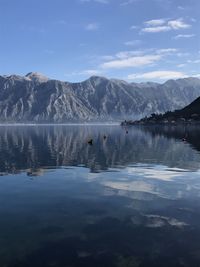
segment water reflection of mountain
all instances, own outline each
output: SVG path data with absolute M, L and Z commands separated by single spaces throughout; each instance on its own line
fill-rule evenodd
M 195 150 L 200 151 L 200 142 L 199 138 L 200 134 L 200 126 L 198 125 L 175 125 L 177 126 L 169 125 L 164 125 L 166 126 L 160 125 L 159 125 L 151 127 L 151 126 L 140 127 L 140 129 L 145 130 L 143 131 L 151 133 L 154 136 L 163 136 L 169 138 L 174 138 L 178 140 L 184 141 L 192 146 Z
M 147 164 L 162 164 L 171 167 L 187 168 L 197 170 L 200 166 L 200 155 L 187 144 L 178 141 L 171 137 L 181 136 L 182 133 L 163 131 L 157 129 L 145 130 L 134 127 L 130 129 L 128 134 L 119 126 L 39 126 L 27 127 L 0 127 L 0 173 L 16 173 L 22 170 L 28 170 L 29 175 L 36 175 L 41 172 L 43 168 L 66 166 L 75 166 L 82 165 L 88 167 L 93 171 L 107 170 L 108 168 L 121 167 L 138 163 Z M 92 146 L 87 144 L 88 138 L 93 138 L 94 142 Z M 198 136 L 195 131 L 190 138 L 197 140 Z M 102 139 L 104 134 L 107 136 L 106 140 Z

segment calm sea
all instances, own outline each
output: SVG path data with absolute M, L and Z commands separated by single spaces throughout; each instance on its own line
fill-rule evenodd
M 200 133 L 200 128 L 179 126 L 173 127 L 134 127 L 125 129 L 119 126 L 55 126 L 0 126 L 0 267 L 7 267 L 182 267 L 195 267 L 200 266 Z M 92 144 L 87 144 L 90 139 L 94 140 Z

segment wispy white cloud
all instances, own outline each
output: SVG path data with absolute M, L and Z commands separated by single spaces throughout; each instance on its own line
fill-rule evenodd
M 142 41 L 140 40 L 130 40 L 132 41 L 128 41 L 124 43 L 126 46 L 136 46 L 142 43 Z
M 199 64 L 200 63 L 200 59 L 196 59 L 194 60 L 187 60 L 187 63 L 195 64 Z
M 164 18 L 160 19 L 156 19 L 147 21 L 144 23 L 148 26 L 160 26 L 166 23 L 166 19 L 162 19 Z
M 158 26 L 154 27 L 146 27 L 142 29 L 142 32 L 148 33 L 152 33 L 165 32 L 169 31 L 172 29 L 168 26 Z
M 94 69 L 86 69 L 88 70 L 76 71 L 70 73 L 66 73 L 65 75 L 66 77 L 75 76 L 95 76 L 102 75 L 102 71 Z
M 191 22 L 195 22 L 198 21 L 194 18 L 190 18 Z
M 184 63 L 180 64 L 177 65 L 178 68 L 182 68 L 186 66 L 186 64 Z
M 134 50 L 132 51 L 121 51 L 117 53 L 116 54 L 113 58 L 114 59 L 126 59 L 130 57 L 137 56 L 139 56 L 144 55 L 144 51 L 140 50 Z
M 100 75 L 103 73 L 101 71 L 94 69 L 87 69 L 89 70 L 85 70 L 79 73 L 79 74 L 84 75 L 94 76 L 95 75 Z
M 143 50 L 123 51 L 119 52 L 112 56 L 112 59 L 105 60 L 100 66 L 100 68 L 105 69 L 120 69 L 134 67 L 138 67 L 151 65 L 159 61 L 165 57 L 169 55 L 174 54 L 178 52 L 178 50 L 174 48 L 168 48 L 164 49 L 157 49 Z
M 100 67 L 104 69 L 119 69 L 132 67 L 136 67 L 148 65 L 152 64 L 155 62 L 159 61 L 161 58 L 161 56 L 159 55 L 144 55 L 142 56 L 135 56 L 127 58 L 115 60 L 103 63 Z
M 99 29 L 99 25 L 96 23 L 88 23 L 90 24 L 86 25 L 85 29 L 88 31 L 95 31 Z
M 185 63 L 178 64 L 177 66 L 178 68 L 182 68 L 186 66 L 188 66 L 188 64 L 200 64 L 200 58 L 196 58 L 198 59 L 189 59 L 185 61 Z
M 178 6 L 177 8 L 180 10 L 184 10 L 187 9 L 183 6 Z
M 128 79 L 130 80 L 143 79 L 151 80 L 154 79 L 163 80 L 174 79 L 183 78 L 187 76 L 183 72 L 173 71 L 152 71 L 154 72 L 150 72 L 133 74 L 128 75 Z
M 132 30 L 135 30 L 139 28 L 139 26 L 133 25 L 129 28 Z
M 108 61 L 115 59 L 115 57 L 111 55 L 106 55 L 98 57 L 101 59 L 99 60 Z
M 187 57 L 190 56 L 190 53 L 186 52 L 179 52 L 175 55 L 181 58 L 183 57 Z
M 176 39 L 189 38 L 195 37 L 195 34 L 180 34 L 178 35 L 177 35 L 173 38 Z
M 177 30 L 182 29 L 186 29 L 191 27 L 191 25 L 185 22 L 184 22 L 182 18 L 174 20 L 172 20 L 168 21 L 168 25 L 172 28 L 170 29 Z
M 200 78 L 200 74 L 194 74 L 196 75 L 192 75 L 192 77 L 199 78 Z
M 184 21 L 182 18 L 178 18 L 180 19 L 172 20 L 160 19 L 147 21 L 143 24 L 147 25 L 140 31 L 147 33 L 152 33 L 165 32 L 175 30 L 187 29 L 191 27 L 191 25 L 185 22 Z
M 163 54 L 168 55 L 173 54 L 179 51 L 177 50 L 179 49 L 173 48 L 166 48 L 164 49 L 157 49 L 155 52 L 158 54 L 162 54 L 165 55 Z

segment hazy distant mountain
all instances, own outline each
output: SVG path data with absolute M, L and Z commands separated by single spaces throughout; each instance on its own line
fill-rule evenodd
M 7 76 L 0 76 L 0 122 L 53 122 L 86 121 L 102 121 L 132 119 L 153 113 L 158 113 L 181 108 L 189 104 L 200 95 L 200 79 L 196 78 L 190 78 L 175 80 L 170 80 L 163 84 L 151 83 L 128 83 L 124 81 L 94 76 L 84 82 L 78 83 L 72 83 L 49 79 L 38 73 L 30 73 L 23 77 L 15 75 Z

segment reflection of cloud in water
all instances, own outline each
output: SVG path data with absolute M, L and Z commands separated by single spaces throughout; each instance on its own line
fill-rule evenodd
M 117 182 L 119 181 L 113 182 L 112 181 L 106 182 L 107 181 L 100 183 L 105 186 L 106 186 L 106 193 L 108 190 L 108 188 L 115 190 L 115 194 L 119 196 L 123 196 L 128 197 L 133 199 L 142 200 L 149 200 L 152 198 L 151 197 L 146 195 L 146 193 L 160 197 L 165 198 L 171 198 L 171 197 L 160 191 L 162 191 L 160 187 L 156 185 L 151 184 L 147 182 L 142 181 L 122 182 Z
M 124 169 L 119 169 L 112 172 L 112 168 L 109 173 L 108 171 L 102 175 L 102 173 L 89 173 L 87 178 L 90 180 L 104 179 L 103 176 L 107 176 L 106 180 L 109 178 L 113 177 L 114 181 L 112 183 L 114 184 L 116 181 L 116 176 L 118 182 L 116 183 L 123 185 L 123 188 L 125 188 L 127 183 L 127 190 L 130 190 L 131 186 L 129 185 L 133 184 L 132 179 L 138 178 L 142 177 L 143 178 L 155 179 L 169 182 L 174 180 L 174 179 L 183 177 L 183 176 L 187 171 L 183 169 L 175 168 L 169 168 L 165 166 L 159 165 L 146 165 L 138 164 L 134 166 L 130 166 Z M 146 188 L 144 186 L 144 183 L 146 187 L 146 183 L 145 184 L 144 182 L 142 187 Z
M 167 225 L 168 225 L 176 227 L 181 227 L 189 225 L 184 222 L 178 220 L 174 218 L 164 217 L 166 216 L 152 215 L 146 215 L 146 217 L 148 220 L 146 226 L 151 227 L 163 227 Z
M 199 179 L 200 175 L 200 171 L 195 172 L 191 172 L 183 169 L 175 168 L 168 168 L 167 166 L 159 165 L 153 165 L 137 164 L 134 166 L 130 166 L 124 169 L 115 169 L 113 173 L 111 169 L 110 171 L 102 173 L 88 173 L 86 179 L 88 182 L 92 182 L 100 184 L 105 187 L 104 195 L 114 195 L 123 196 L 134 199 L 147 200 L 153 197 L 159 197 L 172 200 L 185 198 L 190 197 L 195 195 L 199 195 L 200 182 Z
M 185 172 L 184 170 L 176 168 L 170 168 L 170 169 L 162 165 L 156 166 L 143 167 L 139 165 L 136 167 L 128 167 L 127 170 L 129 174 L 139 175 L 146 178 L 156 179 L 166 181 L 171 181 L 175 179 L 176 178 L 181 177 L 183 172 Z
M 151 185 L 145 182 L 141 181 L 123 182 L 119 182 L 115 181 L 117 182 L 103 182 L 103 185 L 107 187 L 110 187 L 114 189 L 129 191 L 136 191 L 143 192 L 154 193 L 154 187 Z

